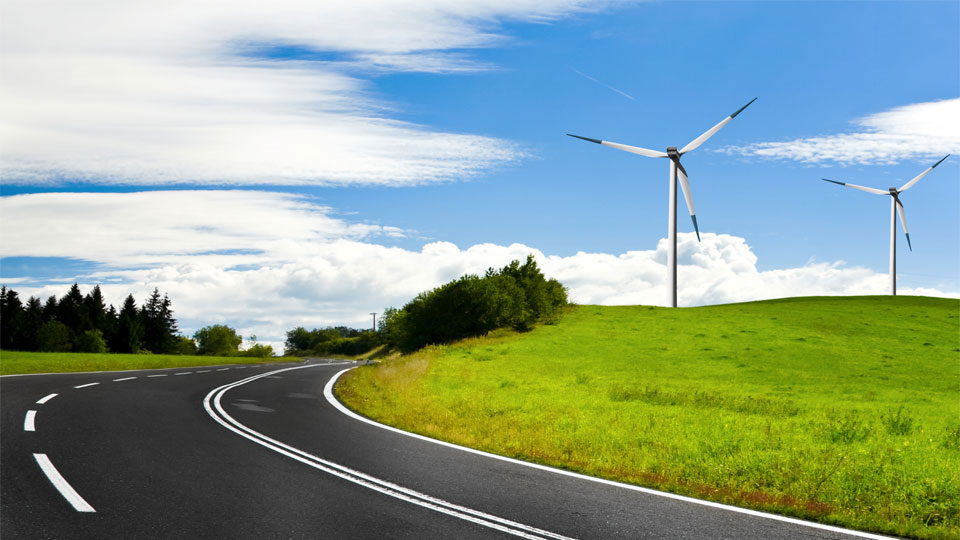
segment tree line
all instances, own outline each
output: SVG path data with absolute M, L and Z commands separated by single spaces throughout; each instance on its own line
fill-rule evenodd
M 142 306 L 138 307 L 133 295 L 128 295 L 119 310 L 105 302 L 98 284 L 84 296 L 76 282 L 62 298 L 51 296 L 44 302 L 32 295 L 24 304 L 17 292 L 4 286 L 0 287 L 0 349 L 25 351 L 156 354 L 273 356 L 273 349 L 269 346 L 256 345 L 241 353 L 238 348 L 242 340 L 233 329 L 222 325 L 208 326 L 197 331 L 192 339 L 180 334 L 171 306 L 172 302 L 167 294 L 161 295 L 157 287 Z
M 550 324 L 556 321 L 567 302 L 567 291 L 556 279 L 546 279 L 531 254 L 522 265 L 517 259 L 500 269 L 489 268 L 483 277 L 469 274 L 429 291 L 421 293 L 401 309 L 387 308 L 381 317 L 376 331 L 359 331 L 340 326 L 309 330 L 300 326 L 286 333 L 285 354 L 301 356 L 335 353 L 353 355 L 365 353 L 382 344 L 407 352 L 432 344 L 447 343 L 465 338 L 484 335 L 494 329 L 508 327 L 520 331 L 530 330 L 537 322 Z
M 301 326 L 286 332 L 285 355 L 292 356 L 312 356 L 328 354 L 356 355 L 365 353 L 384 343 L 379 333 L 371 330 L 359 330 L 343 326 L 328 327 L 320 329 L 307 330 Z

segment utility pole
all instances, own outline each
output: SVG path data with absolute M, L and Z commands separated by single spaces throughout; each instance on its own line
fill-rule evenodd
M 373 330 L 375 333 L 377 329 L 376 326 L 376 313 L 370 313 L 373 317 Z

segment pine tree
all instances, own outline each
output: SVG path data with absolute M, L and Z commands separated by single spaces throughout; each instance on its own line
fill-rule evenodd
M 4 286 L 0 288 L 0 348 L 10 350 L 21 349 L 23 340 L 22 326 L 23 322 L 23 306 L 16 291 L 8 289 Z
M 106 307 L 99 285 L 95 285 L 91 292 L 86 295 L 83 302 L 86 314 L 91 327 L 90 329 L 99 330 L 106 335 L 106 327 L 105 329 L 106 317 Z
M 32 351 L 38 350 L 38 344 L 37 337 L 40 329 L 44 322 L 43 317 L 43 307 L 39 299 L 31 296 L 28 300 L 24 313 L 22 329 L 23 331 L 23 341 L 21 346 L 23 350 Z
M 69 329 L 71 334 L 71 341 L 73 341 L 77 336 L 90 329 L 90 322 L 87 316 L 82 293 L 80 291 L 78 284 L 74 283 L 67 294 L 62 297 L 59 302 L 57 312 L 57 319 Z
M 55 296 L 51 295 L 44 304 L 42 313 L 44 322 L 57 319 L 58 315 L 58 304 L 57 300 Z
M 123 353 L 135 353 L 140 350 L 143 336 L 143 327 L 141 323 L 140 315 L 132 295 L 128 295 L 122 307 L 118 317 L 117 331 L 114 337 L 114 341 L 109 344 L 110 349 L 116 352 Z
M 170 298 L 165 294 L 162 298 L 156 287 L 141 309 L 141 319 L 144 331 L 143 347 L 156 353 L 174 353 L 177 343 L 177 324 L 172 314 Z
M 115 307 L 110 304 L 104 314 L 104 318 L 102 330 L 103 332 L 104 338 L 108 345 L 108 349 L 115 342 L 118 331 L 118 314 Z

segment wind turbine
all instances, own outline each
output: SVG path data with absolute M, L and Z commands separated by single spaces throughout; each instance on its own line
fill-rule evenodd
M 679 150 L 675 147 L 667 147 L 666 152 L 637 147 L 570 134 L 568 136 L 644 156 L 649 157 L 670 159 L 669 178 L 668 231 L 668 303 L 670 307 L 677 307 L 677 276 L 676 257 L 677 241 L 676 237 L 677 223 L 676 211 L 677 201 L 676 187 L 678 178 L 699 241 L 699 231 L 694 209 L 688 175 L 680 162 L 680 157 L 700 146 L 745 109 L 758 98 L 755 98 Z
M 911 252 L 912 247 L 905 218 L 903 205 L 899 198 L 899 194 L 911 187 L 951 155 L 949 154 L 898 189 L 893 187 L 884 190 L 845 183 L 824 178 L 825 181 L 849 187 L 874 194 L 891 196 L 890 248 L 890 255 L 889 266 L 891 285 L 891 295 L 896 295 L 896 238 L 895 229 L 896 217 L 898 213 Z

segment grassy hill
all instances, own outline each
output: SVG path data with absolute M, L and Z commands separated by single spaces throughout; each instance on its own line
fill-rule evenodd
M 339 397 L 361 414 L 404 429 L 488 451 L 668 491 L 865 530 L 923 538 L 960 537 L 960 314 L 960 301 L 920 297 L 883 297 L 800 298 L 684 309 L 584 306 L 572 307 L 556 325 L 539 327 L 527 334 L 508 333 L 437 347 L 350 372 L 338 386 Z

